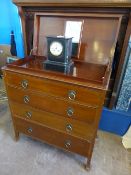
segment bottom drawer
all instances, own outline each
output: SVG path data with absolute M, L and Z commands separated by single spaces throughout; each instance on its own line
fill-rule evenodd
M 87 142 L 87 141 L 80 139 L 77 138 L 61 132 L 56 131 L 52 129 L 50 129 L 41 125 L 36 124 L 33 122 L 29 122 L 25 120 L 18 117 L 14 117 L 14 121 L 16 130 L 30 136 L 44 141 L 50 144 L 55 145 L 69 151 L 77 153 L 81 155 L 86 156 L 88 157 L 89 151 L 90 146 L 92 146 L 92 144 Z

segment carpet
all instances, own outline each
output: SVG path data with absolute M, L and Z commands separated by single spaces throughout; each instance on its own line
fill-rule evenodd
M 4 84 L 2 79 L 0 79 L 0 101 L 6 101 L 7 100 L 7 96 Z
M 58 149 L 45 143 L 32 139 L 26 136 L 21 134 L 20 138 L 17 142 L 13 140 L 14 135 L 10 112 L 8 106 L 7 101 L 5 102 L 0 102 L 0 175 L 131 175 L 131 152 L 127 151 L 122 145 L 121 138 L 115 135 L 100 131 L 98 133 L 98 137 L 95 144 L 92 160 L 91 170 L 87 172 L 83 166 L 83 162 L 86 161 L 84 157 Z
M 0 101 L 6 101 L 7 99 L 6 91 L 3 89 L 1 90 L 0 91 Z

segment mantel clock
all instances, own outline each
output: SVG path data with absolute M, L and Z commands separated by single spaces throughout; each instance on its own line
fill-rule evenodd
M 47 59 L 44 63 L 45 68 L 49 70 L 53 70 L 62 72 L 67 73 L 68 73 L 72 70 L 73 66 L 73 62 L 71 58 L 72 50 L 72 38 L 67 38 L 63 36 L 47 36 Z

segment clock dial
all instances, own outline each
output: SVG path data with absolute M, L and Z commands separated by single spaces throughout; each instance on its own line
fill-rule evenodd
M 59 42 L 55 41 L 51 43 L 50 47 L 50 51 L 52 55 L 57 56 L 61 55 L 61 54 L 63 50 L 63 45 Z

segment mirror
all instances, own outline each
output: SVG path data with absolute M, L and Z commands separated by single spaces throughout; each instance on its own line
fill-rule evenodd
M 82 27 L 83 21 L 66 21 L 65 26 L 65 37 L 73 37 L 72 42 L 72 56 L 76 57 L 74 56 L 78 57 L 79 53 L 80 40 L 81 36 Z

